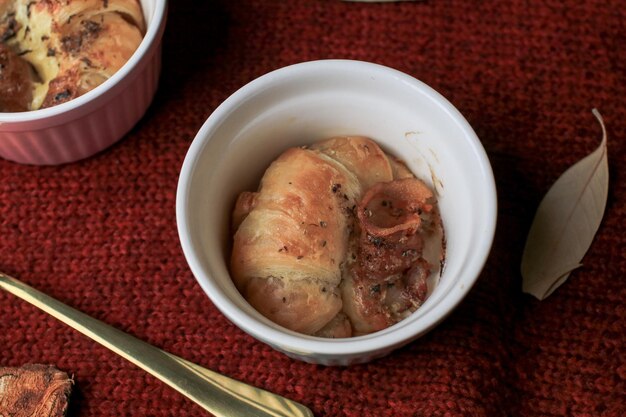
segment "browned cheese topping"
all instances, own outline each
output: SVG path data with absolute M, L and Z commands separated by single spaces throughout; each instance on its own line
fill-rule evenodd
M 0 112 L 9 112 L 33 110 L 54 106 L 76 98 L 99 86 L 116 73 L 130 58 L 141 42 L 146 29 L 143 14 L 139 0 L 0 0 L 0 43 L 3 53 L 3 61 L 0 70 Z

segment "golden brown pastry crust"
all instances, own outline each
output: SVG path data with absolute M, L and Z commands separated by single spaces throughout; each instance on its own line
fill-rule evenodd
M 84 94 L 107 80 L 125 64 L 140 44 L 146 28 L 139 0 L 0 0 L 0 40 L 17 52 L 33 67 L 39 78 L 33 85 L 33 99 L 29 106 L 30 110 L 57 105 Z
M 389 160 L 387 156 L 379 146 L 369 138 L 355 136 L 347 137 L 341 136 L 328 139 L 314 144 L 311 149 L 318 150 L 341 163 L 344 167 L 357 176 L 363 190 L 366 190 L 378 182 L 385 182 L 390 181 L 394 178 L 392 168 Z
M 260 312 L 278 324 L 303 333 L 316 333 L 339 312 L 342 304 L 337 288 L 341 278 L 340 265 L 345 259 L 348 231 L 348 217 L 343 213 L 355 205 L 361 190 L 357 179 L 340 164 L 322 154 L 308 149 L 294 148 L 287 151 L 271 164 L 263 178 L 258 193 L 240 198 L 235 211 L 239 218 L 245 216 L 235 234 L 231 265 L 234 281 L 246 299 Z M 309 310 L 317 313 L 302 315 Z

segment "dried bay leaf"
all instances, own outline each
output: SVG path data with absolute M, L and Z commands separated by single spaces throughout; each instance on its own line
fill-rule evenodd
M 522 258 L 521 271 L 523 282 L 523 291 L 543 300 L 568 279 L 571 271 L 581 266 L 581 261 L 590 246 L 602 220 L 608 195 L 608 180 L 607 135 L 603 120 L 599 112 L 594 108 L 593 113 L 600 123 L 603 135 L 601 144 L 597 149 L 564 172 L 552 186 L 539 205 L 528 235 Z
M 18 368 L 0 367 L 0 416 L 25 417 L 60 417 L 65 416 L 72 387 L 73 381 L 67 374 L 50 365 L 28 364 Z

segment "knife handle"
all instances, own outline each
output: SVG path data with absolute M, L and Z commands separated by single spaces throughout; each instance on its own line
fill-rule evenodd
M 146 371 L 198 404 L 217 417 L 235 417 L 252 415 L 263 417 L 313 417 L 312 412 L 303 405 L 283 397 L 235 380 L 207 369 L 164 351 L 87 315 L 11 277 L 0 272 L 0 288 L 28 302 L 109 349 Z

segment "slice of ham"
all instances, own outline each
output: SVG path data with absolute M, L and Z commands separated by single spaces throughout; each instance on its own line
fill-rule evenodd
M 417 230 L 421 222 L 420 214 L 430 212 L 434 206 L 429 202 L 433 196 L 432 191 L 421 181 L 415 178 L 406 178 L 398 180 L 376 184 L 366 192 L 358 206 L 358 217 L 360 225 L 365 232 L 376 237 L 390 236 L 401 231 L 409 232 Z
M 424 237 L 421 232 L 421 226 L 433 211 L 433 194 L 423 182 L 414 178 L 407 178 L 376 184 L 367 191 L 357 207 L 358 228 L 360 233 L 353 262 L 347 270 L 342 287 L 345 312 L 351 320 L 355 334 L 365 334 L 384 329 L 403 319 L 423 303 L 427 294 L 427 279 L 433 267 L 422 256 Z

